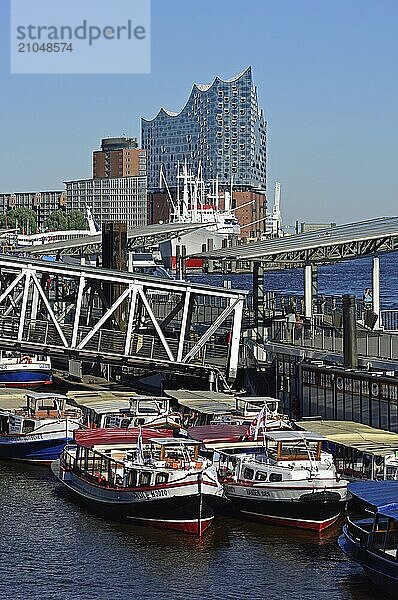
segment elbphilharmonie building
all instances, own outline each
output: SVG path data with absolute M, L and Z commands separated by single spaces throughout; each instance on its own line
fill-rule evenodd
M 162 166 L 169 188 L 176 188 L 177 163 L 187 162 L 189 168 L 195 173 L 200 163 L 203 170 L 204 181 L 218 178 L 220 184 L 226 186 L 232 183 L 235 190 L 251 190 L 265 193 L 266 185 L 266 124 L 263 114 L 258 105 L 256 88 L 253 83 L 251 66 L 227 81 L 216 77 L 212 84 L 195 84 L 183 109 L 177 113 L 162 108 L 153 120 L 142 119 L 142 147 L 147 150 L 148 190 L 154 192 L 159 188 L 159 177 Z

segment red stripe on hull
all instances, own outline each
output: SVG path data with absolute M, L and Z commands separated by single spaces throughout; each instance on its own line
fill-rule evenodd
M 1 382 L 1 386 L 8 388 L 29 388 L 40 387 L 44 385 L 52 385 L 53 383 L 52 381 L 48 380 L 44 381 L 28 382 L 11 382 L 13 383 L 7 382 Z
M 242 511 L 246 514 L 254 517 L 259 520 L 269 523 L 277 525 L 293 527 L 315 531 L 320 532 L 327 528 L 337 521 L 339 515 L 333 517 L 323 522 L 307 521 L 286 518 L 280 517 L 275 517 Z
M 214 517 L 200 520 L 200 533 L 199 530 L 199 523 L 198 519 L 182 521 L 172 521 L 151 519 L 132 517 L 127 517 L 131 520 L 157 527 L 179 531 L 201 537 L 204 532 L 211 524 Z

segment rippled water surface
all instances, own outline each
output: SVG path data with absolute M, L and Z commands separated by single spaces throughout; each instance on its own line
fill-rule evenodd
M 201 541 L 187 535 L 138 526 L 116 524 L 92 515 L 69 497 L 47 469 L 3 462 L 0 466 L 0 599 L 63 600 L 183 599 L 196 600 L 286 599 L 381 600 L 381 596 L 365 578 L 360 568 L 346 559 L 339 549 L 336 542 L 340 529 L 339 525 L 329 530 L 320 538 L 314 534 L 235 520 L 217 519 Z
M 357 298 L 362 299 L 364 289 L 372 286 L 372 261 L 369 257 L 357 260 L 338 263 L 319 267 L 318 278 L 319 294 L 332 295 L 340 295 L 349 293 L 356 294 Z M 398 252 L 380 255 L 380 291 L 382 308 L 398 308 Z M 292 269 L 283 271 L 265 272 L 265 289 L 275 291 L 303 294 L 303 269 Z M 231 280 L 233 288 L 252 289 L 252 280 L 251 275 L 209 275 L 197 274 L 189 276 L 196 281 L 201 281 L 214 285 L 221 285 L 224 279 Z

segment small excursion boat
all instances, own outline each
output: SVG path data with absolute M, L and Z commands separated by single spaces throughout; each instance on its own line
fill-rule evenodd
M 181 416 L 170 409 L 170 402 L 168 398 L 153 396 L 143 396 L 132 393 L 108 391 L 88 391 L 82 392 L 66 392 L 70 402 L 82 409 L 84 424 L 90 428 L 130 428 L 139 427 L 155 429 L 163 428 L 171 430 L 178 434 L 181 430 Z
M 53 383 L 51 361 L 49 357 L 42 355 L 22 355 L 18 352 L 8 351 L 0 351 L 0 384 L 9 387 L 28 387 L 32 388 Z
M 26 394 L 26 406 L 9 410 L 0 410 L 0 459 L 19 460 L 47 464 L 58 458 L 64 446 L 73 439 L 73 433 L 81 424 L 81 412 L 77 409 L 66 405 L 67 398 L 63 395 L 51 393 L 37 393 L 32 391 Z
M 397 554 L 398 542 L 398 481 L 393 481 L 367 482 L 357 482 L 349 484 L 349 491 L 354 497 L 367 505 L 373 514 L 371 517 L 353 520 L 349 518 L 338 541 L 341 550 L 354 561 L 360 564 L 369 578 L 374 584 L 393 598 L 398 598 L 398 558 Z
M 52 470 L 62 483 L 78 497 L 100 512 L 112 518 L 181 531 L 200 536 L 211 523 L 214 517 L 213 507 L 222 496 L 222 487 L 218 481 L 215 468 L 210 461 L 198 455 L 200 442 L 178 438 L 164 437 L 164 430 L 136 429 L 100 429 L 76 433 L 76 444 L 65 447 L 60 459 L 52 464 Z
M 331 454 L 322 452 L 322 438 L 314 434 L 297 431 L 263 432 L 263 447 L 256 446 L 250 447 L 250 442 L 236 444 L 240 453 L 233 453 L 233 444 L 229 444 L 228 454 L 218 447 L 218 471 L 219 479 L 223 483 L 225 494 L 240 515 L 277 524 L 321 531 L 334 523 L 344 509 L 347 499 L 347 482 L 338 477 Z

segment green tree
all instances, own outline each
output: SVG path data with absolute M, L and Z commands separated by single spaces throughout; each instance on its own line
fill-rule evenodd
M 36 214 L 33 210 L 26 208 L 21 207 L 9 210 L 4 217 L 4 221 L 5 225 L 9 228 L 17 228 L 19 233 L 30 234 L 36 233 L 37 229 L 37 218 Z
M 82 211 L 78 210 L 72 210 L 67 213 L 68 217 L 68 225 L 69 223 L 68 229 L 73 230 L 88 230 L 88 223 Z
M 45 227 L 49 230 L 62 231 L 69 229 L 68 224 L 68 217 L 66 212 L 62 210 L 58 209 L 50 213 L 48 218 L 45 223 Z
M 82 211 L 76 210 L 72 210 L 68 212 L 59 209 L 52 212 L 49 216 L 45 224 L 46 228 L 49 230 L 61 231 L 70 230 L 84 230 L 88 229 L 87 221 Z

